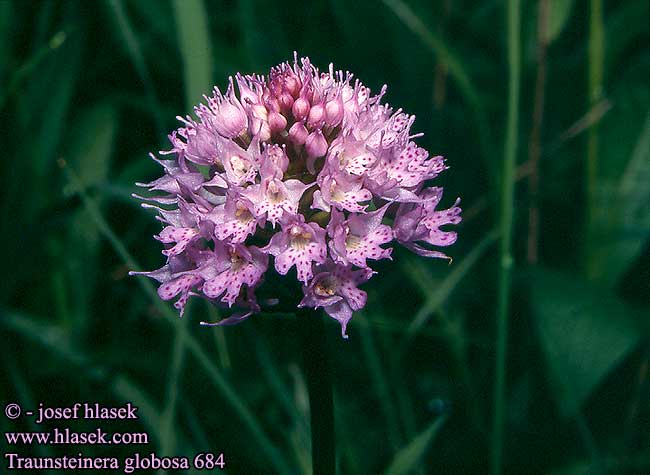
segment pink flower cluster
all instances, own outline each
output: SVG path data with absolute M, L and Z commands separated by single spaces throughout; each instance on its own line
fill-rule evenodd
M 184 125 L 169 136 L 173 149 L 161 153 L 171 159 L 154 158 L 165 170 L 164 176 L 142 186 L 160 195 L 144 198 L 143 206 L 155 208 L 165 227 L 155 238 L 164 244 L 167 263 L 159 270 L 141 273 L 161 282 L 157 292 L 163 300 L 177 299 L 174 305 L 182 313 L 189 296 L 200 296 L 225 305 L 241 307 L 245 311 L 216 323 L 233 324 L 260 310 L 254 294 L 270 266 L 280 275 L 293 274 L 302 284 L 303 295 L 299 307 L 322 308 L 341 324 L 343 337 L 353 312 L 365 306 L 367 294 L 358 287 L 376 273 L 368 266 L 371 260 L 390 259 L 392 248 L 384 247 L 394 240 L 422 256 L 447 258 L 429 246 L 448 246 L 456 241 L 456 232 L 440 230 L 443 225 L 461 222 L 458 200 L 450 209 L 437 210 L 443 189 L 425 184 L 446 169 L 443 157 L 431 156 L 414 142 L 410 130 L 415 117 L 381 103 L 386 87 L 374 95 L 349 73 L 332 69 L 322 73 L 305 58 L 273 67 L 268 76 L 235 75 L 224 94 L 216 87 L 212 96 L 194 109 L 195 117 L 178 118 Z

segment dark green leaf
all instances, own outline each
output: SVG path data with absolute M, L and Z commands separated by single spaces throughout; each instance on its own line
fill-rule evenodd
M 605 285 L 614 286 L 640 253 L 650 233 L 650 113 L 647 114 L 626 167 L 620 177 L 611 177 L 603 176 L 599 181 L 599 200 L 594 217 L 597 230 L 594 241 L 590 247 L 590 257 L 600 279 Z M 620 161 L 620 157 L 613 157 L 613 160 Z
M 531 274 L 534 318 L 557 402 L 563 414 L 568 416 L 576 413 L 586 399 L 603 379 L 640 340 L 640 332 L 635 321 L 635 312 L 614 295 L 591 286 L 577 277 L 550 271 L 540 270 Z

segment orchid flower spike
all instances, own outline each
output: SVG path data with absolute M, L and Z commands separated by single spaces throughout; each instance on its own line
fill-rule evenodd
M 300 307 L 321 308 L 341 325 L 342 337 L 347 338 L 347 326 L 354 312 L 364 307 L 368 296 L 359 287 L 377 273 L 369 267 L 379 260 L 392 259 L 392 243 L 397 243 L 424 257 L 448 258 L 439 248 L 454 244 L 458 234 L 442 227 L 460 223 L 459 199 L 448 209 L 439 209 L 444 189 L 429 184 L 447 168 L 443 157 L 431 155 L 413 141 L 421 135 L 410 132 L 416 117 L 382 103 L 386 85 L 375 95 L 349 72 L 316 69 L 308 58 L 295 58 L 272 68 L 267 76 L 235 74 L 223 94 L 218 88 L 194 109 L 195 116 L 179 117 L 182 125 L 170 134 L 171 149 L 160 152 L 163 160 L 151 155 L 163 168 L 163 176 L 149 183 L 138 183 L 150 192 L 148 197 L 133 195 L 144 202 L 143 207 L 155 209 L 164 227 L 155 238 L 162 243 L 166 264 L 152 272 L 135 272 L 159 281 L 158 295 L 164 300 L 172 300 L 182 316 L 189 297 L 201 297 L 235 312 L 215 325 L 232 325 L 261 311 L 255 294 L 269 273 L 300 282 L 303 294 L 292 303 Z

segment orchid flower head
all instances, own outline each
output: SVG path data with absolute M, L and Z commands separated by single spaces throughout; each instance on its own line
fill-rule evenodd
M 347 338 L 347 326 L 354 313 L 365 306 L 368 294 L 359 288 L 377 273 L 372 267 L 377 261 L 393 259 L 393 244 L 399 244 L 425 257 L 447 258 L 440 249 L 456 242 L 457 233 L 447 228 L 461 222 L 459 200 L 447 209 L 440 209 L 444 189 L 430 183 L 448 168 L 443 157 L 430 153 L 415 142 L 422 135 L 410 132 L 416 117 L 385 103 L 386 85 L 375 94 L 349 72 L 335 70 L 332 65 L 321 71 L 306 57 L 300 58 L 294 53 L 294 59 L 271 68 L 268 76 L 236 74 L 230 78 L 224 93 L 216 87 L 191 116 L 178 117 L 181 125 L 168 136 L 172 148 L 151 156 L 162 168 L 162 177 L 147 183 L 138 183 L 149 196 L 133 195 L 144 202 L 142 206 L 155 211 L 164 228 L 154 237 L 162 244 L 166 262 L 158 271 L 134 272 L 157 280 L 160 299 L 173 301 L 182 316 L 188 300 L 194 296 L 231 309 L 234 313 L 219 322 L 203 324 L 232 325 L 262 311 L 256 295 L 272 274 L 299 282 L 303 294 L 291 304 L 295 307 L 319 308 L 341 324 L 342 336 Z

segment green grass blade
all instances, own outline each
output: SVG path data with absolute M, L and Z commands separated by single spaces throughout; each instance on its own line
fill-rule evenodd
M 85 209 L 80 209 L 71 214 L 67 237 L 63 245 L 67 247 L 62 260 L 60 254 L 52 257 L 61 263 L 57 266 L 64 269 L 69 295 L 74 295 L 75 299 L 69 299 L 71 320 L 69 323 L 76 334 L 83 335 L 89 323 L 90 308 L 98 273 L 97 258 L 99 250 L 100 234 Z M 79 171 L 79 180 L 87 187 L 93 187 L 107 180 L 109 172 L 118 123 L 117 113 L 111 105 L 104 104 L 93 107 L 80 113 L 78 119 L 73 122 L 71 128 L 75 133 L 68 139 L 65 153 L 73 167 Z
M 188 108 L 200 101 L 203 94 L 208 94 L 213 84 L 212 79 L 212 71 L 213 57 L 207 21 L 209 17 L 202 0 L 172 0 L 176 22 L 178 40 L 182 58 L 186 99 L 186 104 Z
M 420 286 L 425 295 L 429 296 L 409 325 L 407 331 L 407 335 L 411 338 L 420 332 L 429 319 L 440 305 L 445 302 L 453 291 L 463 278 L 474 266 L 496 240 L 498 236 L 497 231 L 492 231 L 479 242 L 466 256 L 445 278 L 440 284 L 435 286 L 435 290 L 432 293 L 432 286 L 426 283 L 432 279 L 423 279 L 419 277 L 427 273 L 424 263 L 420 260 L 409 263 L 409 268 L 415 268 L 419 272 L 406 274 L 412 279 L 415 284 Z
M 249 330 L 248 336 L 253 341 L 253 345 L 262 374 L 267 384 L 286 413 L 293 420 L 294 424 L 306 426 L 307 422 L 300 414 L 296 406 L 289 389 L 283 382 L 282 376 L 275 363 L 272 355 L 261 336 Z
M 243 402 L 241 397 L 223 377 L 205 352 L 203 351 L 195 340 L 188 337 L 187 345 L 189 350 L 201 365 L 223 396 L 233 408 L 249 431 L 250 431 L 260 448 L 269 459 L 277 472 L 281 474 L 291 474 L 292 471 L 287 464 L 283 456 L 272 444 L 253 415 Z
M 382 367 L 382 362 L 367 319 L 363 313 L 355 314 L 355 319 L 360 328 L 361 341 L 364 354 L 377 396 L 379 400 L 386 425 L 388 442 L 393 450 L 397 450 L 401 442 L 400 437 L 396 410 L 393 403 L 393 397 L 390 390 L 390 383 Z
M 61 47 L 66 40 L 67 36 L 64 31 L 59 31 L 48 41 L 47 45 L 42 47 L 31 57 L 25 61 L 23 65 L 16 70 L 10 78 L 7 85 L 0 94 L 0 111 L 5 103 L 31 73 L 41 64 L 44 59 Z M 3 4 L 8 5 L 9 1 Z M 1 17 L 3 12 L 0 12 Z M 0 80 L 3 78 L 0 75 Z
M 511 287 L 511 273 L 513 265 L 512 240 L 514 213 L 514 192 L 516 159 L 518 142 L 519 104 L 521 67 L 520 49 L 521 45 L 520 18 L 520 0 L 509 0 L 506 10 L 508 65 L 508 103 L 503 163 L 501 172 L 500 235 L 498 274 L 498 299 L 496 313 L 496 323 L 497 329 L 494 392 L 494 407 L 490 459 L 491 474 L 500 475 L 503 469 L 503 447 L 506 403 L 505 398 L 507 343 Z
M 213 327 L 212 330 L 213 331 L 215 344 L 222 370 L 231 370 L 231 360 L 226 337 L 226 328 L 220 327 Z M 209 321 L 215 322 L 222 318 L 219 314 L 217 307 L 206 300 L 205 305 L 206 310 L 209 317 Z
M 647 113 L 628 162 L 619 179 L 602 174 L 599 180 L 599 199 L 598 212 L 594 217 L 594 224 L 598 231 L 597 239 L 592 243 L 590 261 L 594 262 L 593 267 L 598 269 L 598 282 L 612 288 L 616 286 L 640 254 L 650 233 L 650 113 Z M 620 164 L 620 156 L 614 159 Z
M 160 412 L 153 402 L 151 396 L 142 388 L 127 377 L 122 375 L 118 375 L 112 379 L 110 386 L 114 394 L 118 395 L 123 401 L 129 401 L 138 407 L 138 418 L 158 440 L 154 441 L 160 446 L 160 440 L 162 435 L 160 432 L 161 423 L 160 422 Z
M 419 434 L 406 446 L 397 453 L 385 473 L 385 475 L 407 475 L 416 469 L 447 420 L 447 416 L 444 415 L 439 417 L 427 427 L 424 431 Z
M 422 41 L 439 57 L 441 61 L 447 64 L 451 75 L 453 76 L 463 94 L 471 105 L 476 106 L 479 104 L 479 97 L 476 88 L 471 81 L 469 75 L 457 55 L 453 54 L 443 40 L 439 37 L 424 24 L 420 18 L 406 3 L 401 0 L 383 0 L 383 3 Z
M 164 122 L 161 107 L 141 48 L 140 43 L 134 31 L 127 13 L 124 7 L 122 0 L 108 0 L 108 4 L 113 12 L 118 29 L 126 47 L 128 53 L 144 87 L 148 102 L 155 121 L 156 129 L 160 137 L 165 136 Z
M 460 92 L 472 109 L 475 115 L 481 146 L 486 160 L 490 156 L 489 147 L 490 142 L 488 125 L 482 101 L 460 58 L 447 46 L 443 40 L 424 24 L 418 15 L 402 0 L 383 0 L 383 2 L 411 32 L 417 36 L 439 59 L 443 63 L 447 66 L 450 75 L 456 83 Z
M 73 137 L 65 151 L 65 155 L 71 166 L 76 169 L 81 183 L 85 186 L 95 186 L 107 180 L 109 172 L 114 140 L 117 132 L 117 115 L 115 110 L 111 105 L 101 104 L 82 112 L 71 127 L 75 132 Z
M 585 265 L 586 275 L 592 280 L 601 272 L 597 260 L 592 258 L 596 232 L 595 225 L 597 221 L 598 207 L 599 148 L 599 141 L 598 124 L 593 124 L 589 129 L 588 135 L 586 165 L 587 200 L 585 242 Z M 589 11 L 589 47 L 588 106 L 591 107 L 600 101 L 603 96 L 604 44 L 604 32 L 602 0 L 591 0 Z
M 207 451 L 211 446 L 204 428 L 201 424 L 191 403 L 186 400 L 182 400 L 179 405 L 182 413 L 182 418 L 187 424 L 193 437 L 193 446 L 194 451 Z
M 23 104 L 30 115 L 29 119 L 37 121 L 38 125 L 34 146 L 34 155 L 31 161 L 34 175 L 38 178 L 41 185 L 45 182 L 48 175 L 53 171 L 58 150 L 66 130 L 67 120 L 75 89 L 81 76 L 79 72 L 82 66 L 83 52 L 85 45 L 85 35 L 83 31 L 78 30 L 71 34 L 66 32 L 66 36 L 56 40 L 59 44 L 55 49 L 56 53 L 48 56 L 43 68 L 37 68 L 32 76 L 32 90 L 35 97 L 27 99 Z M 39 78 L 39 74 L 47 74 L 49 81 L 59 86 L 50 90 L 43 88 Z M 26 104 L 32 99 L 40 101 L 42 110 L 47 110 L 47 114 L 41 114 L 32 108 L 27 108 Z M 33 86 L 38 81 L 40 87 Z M 62 38 L 67 38 L 63 44 Z
M 295 363 L 291 363 L 287 369 L 292 379 L 292 399 L 297 414 L 302 423 L 294 425 L 291 436 L 294 453 L 301 473 L 312 473 L 311 437 L 310 411 L 309 397 L 307 383 L 299 366 Z M 339 407 L 335 404 L 335 410 Z
M 550 0 L 550 16 L 547 29 L 545 33 L 545 41 L 549 44 L 556 40 L 562 32 L 570 19 L 575 0 Z
M 166 390 L 166 396 L 161 417 L 161 428 L 162 438 L 160 451 L 163 456 L 173 456 L 176 448 L 176 442 L 174 422 L 176 415 L 176 408 L 179 398 L 182 369 L 185 359 L 186 351 L 184 334 L 177 330 L 174 335 L 171 358 Z M 184 329 L 189 318 L 180 319 L 180 326 Z

